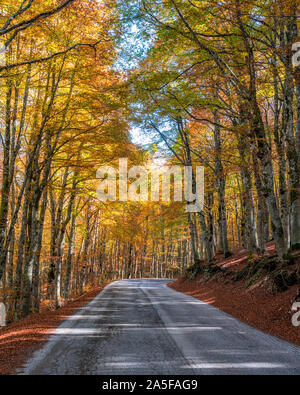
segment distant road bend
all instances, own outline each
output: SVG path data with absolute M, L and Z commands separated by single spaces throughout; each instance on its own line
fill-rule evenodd
M 142 279 L 118 281 L 107 286 L 93 301 L 62 323 L 51 336 L 47 344 L 28 361 L 23 374 L 36 375 L 44 374 L 49 375 L 90 375 L 94 374 L 107 375 L 143 374 L 147 375 L 164 374 L 178 375 L 229 374 L 300 374 L 300 348 L 263 333 L 246 325 L 213 307 L 186 295 L 178 293 L 167 287 L 168 280 Z

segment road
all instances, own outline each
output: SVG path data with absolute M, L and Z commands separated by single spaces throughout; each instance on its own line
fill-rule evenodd
M 118 281 L 109 285 L 90 303 L 62 323 L 51 336 L 47 344 L 27 362 L 23 374 L 32 375 L 80 375 L 129 375 L 136 374 L 153 375 L 157 374 L 170 375 L 266 374 L 270 375 L 281 374 L 300 374 L 300 348 L 275 338 L 246 325 L 215 308 L 191 297 L 177 292 L 167 287 L 168 280 L 142 279 Z

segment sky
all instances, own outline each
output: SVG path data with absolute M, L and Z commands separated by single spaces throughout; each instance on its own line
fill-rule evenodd
M 118 58 L 115 64 L 116 69 L 129 75 L 130 71 L 138 68 L 139 64 L 146 56 L 154 41 L 155 33 L 151 26 L 146 24 L 144 20 L 143 21 L 128 17 L 127 15 L 128 8 L 125 4 L 126 2 L 121 5 L 121 10 L 124 6 L 124 12 L 123 35 L 121 38 L 119 43 Z M 154 143 L 157 150 L 153 155 L 153 160 L 158 166 L 164 164 L 169 153 L 165 144 L 166 143 L 161 142 L 161 137 L 147 128 L 147 130 L 135 123 L 131 123 L 130 128 L 130 135 L 132 143 L 146 149 L 151 149 Z M 134 15 L 135 11 L 131 14 Z

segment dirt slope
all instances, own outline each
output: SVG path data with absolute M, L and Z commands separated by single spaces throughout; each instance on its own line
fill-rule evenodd
M 248 287 L 245 281 L 232 282 L 231 277 L 219 274 L 206 281 L 202 275 L 198 275 L 194 280 L 180 279 L 169 285 L 172 289 L 185 293 L 212 305 L 228 313 L 244 322 L 257 328 L 265 332 L 300 346 L 300 327 L 294 327 L 291 321 L 292 315 L 290 310 L 300 285 L 291 286 L 287 291 L 273 294 L 265 288 L 263 283 Z M 244 250 L 239 249 L 232 257 L 225 260 L 219 259 L 218 265 L 224 267 L 231 272 L 235 272 L 242 269 L 247 263 L 247 257 Z M 272 243 L 268 246 L 269 254 L 275 253 Z M 296 265 L 300 266 L 299 259 Z

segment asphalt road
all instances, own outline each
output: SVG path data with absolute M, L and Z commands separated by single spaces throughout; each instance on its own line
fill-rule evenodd
M 23 374 L 36 375 L 44 374 L 49 375 L 95 375 L 121 375 L 142 374 L 147 375 L 162 374 L 166 375 L 245 374 L 300 374 L 300 348 L 265 334 L 246 325 L 213 307 L 193 298 L 172 290 L 166 286 L 168 280 L 143 279 L 119 281 L 108 285 L 93 301 L 63 322 L 50 338 L 47 344 L 28 361 Z

